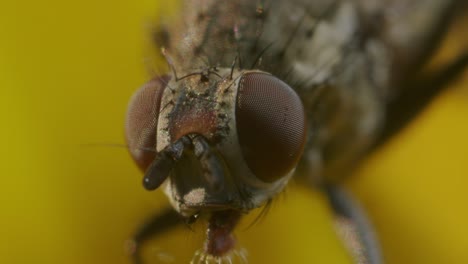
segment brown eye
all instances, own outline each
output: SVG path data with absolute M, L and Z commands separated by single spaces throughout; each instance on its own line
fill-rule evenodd
M 153 79 L 147 83 L 134 94 L 130 101 L 127 113 L 125 128 L 126 138 L 130 153 L 135 161 L 144 172 L 146 169 L 155 158 L 156 136 L 157 126 L 162 94 L 170 78 L 167 76 L 162 76 Z
M 236 122 L 239 141 L 244 159 L 251 170 L 261 181 L 272 182 L 284 176 L 295 167 L 301 155 L 305 145 L 306 127 L 305 114 L 300 98 L 289 86 L 274 76 L 263 73 L 250 73 L 245 75 L 240 79 L 236 108 Z

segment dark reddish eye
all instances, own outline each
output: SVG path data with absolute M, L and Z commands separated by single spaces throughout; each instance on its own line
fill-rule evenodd
M 164 90 L 170 77 L 166 76 L 163 76 L 152 79 L 136 92 L 131 99 L 128 108 L 126 122 L 125 126 L 126 138 L 130 153 L 137 164 L 144 171 L 155 158 L 156 144 L 156 135 L 159 112 L 161 102 L 161 98 Z
M 263 73 L 247 73 L 240 79 L 236 108 L 236 122 L 239 141 L 244 159 L 251 170 L 261 181 L 272 182 L 284 176 L 295 167 L 304 149 L 306 133 L 306 123 L 304 110 L 300 99 L 293 89 L 277 78 L 271 75 Z

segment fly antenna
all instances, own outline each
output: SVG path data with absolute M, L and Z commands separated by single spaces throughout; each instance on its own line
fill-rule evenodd
M 80 146 L 87 147 L 94 147 L 113 148 L 119 148 L 132 149 L 139 150 L 143 152 L 153 153 L 157 153 L 157 151 L 156 150 L 152 148 L 142 147 L 131 147 L 125 144 L 113 143 L 88 143 L 86 144 L 80 144 Z

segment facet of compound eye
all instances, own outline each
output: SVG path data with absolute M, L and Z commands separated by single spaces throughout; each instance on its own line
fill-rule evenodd
M 236 107 L 236 119 L 237 131 L 243 157 L 251 170 L 259 179 L 265 182 L 272 182 L 288 174 L 296 165 L 304 149 L 306 136 L 306 119 L 304 110 L 301 100 L 294 90 L 281 80 L 269 74 L 256 72 L 245 74 L 239 82 Z
M 129 149 L 131 155 L 140 168 L 144 172 L 154 159 L 155 158 L 156 134 L 159 113 L 162 94 L 170 78 L 168 75 L 154 78 L 147 83 L 134 94 L 130 101 L 127 114 L 125 128 L 126 139 Z

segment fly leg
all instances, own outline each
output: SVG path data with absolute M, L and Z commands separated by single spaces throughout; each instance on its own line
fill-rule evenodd
M 147 222 L 140 226 L 131 239 L 127 243 L 129 253 L 134 264 L 142 264 L 143 262 L 141 254 L 142 250 L 142 246 L 145 242 L 154 237 L 158 236 L 176 226 L 184 223 L 183 218 L 173 209 L 168 207 L 161 212 L 159 212 L 151 217 Z
M 325 186 L 325 192 L 328 198 L 334 213 L 335 218 L 336 230 L 345 245 L 351 252 L 357 264 L 379 264 L 383 263 L 380 247 L 372 226 L 363 210 L 354 198 L 339 186 L 333 185 Z
M 180 159 L 185 151 L 190 148 L 192 143 L 188 137 L 184 136 L 169 145 L 157 154 L 154 160 L 145 173 L 143 180 L 143 186 L 149 191 L 156 189 L 168 178 L 170 173 L 175 165 Z M 144 224 L 139 228 L 127 245 L 134 264 L 142 264 L 141 251 L 141 245 L 151 238 L 157 236 L 166 231 L 182 223 L 183 218 L 172 208 L 165 208 L 163 211 L 158 213 L 153 216 Z
M 468 49 L 447 65 L 435 72 L 424 74 L 405 83 L 401 93 L 395 98 L 387 104 L 387 109 L 385 126 L 382 129 L 382 133 L 374 145 L 374 149 L 381 145 L 403 128 L 418 114 L 439 94 L 453 81 L 463 73 L 468 67 Z

